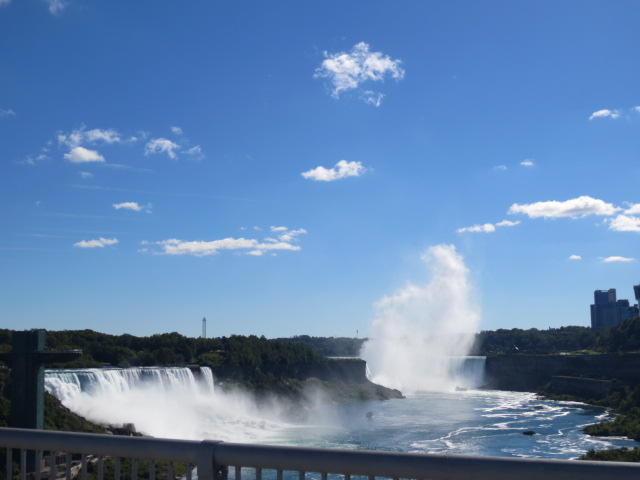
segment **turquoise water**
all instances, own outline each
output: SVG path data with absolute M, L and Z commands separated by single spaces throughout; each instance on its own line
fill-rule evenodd
M 640 446 L 640 442 L 619 438 L 596 438 L 585 435 L 582 430 L 585 426 L 601 420 L 606 414 L 603 409 L 572 402 L 561 402 L 545 400 L 531 393 L 492 391 L 467 391 L 461 392 L 415 394 L 403 399 L 324 408 L 316 413 L 316 422 L 287 428 L 269 442 L 311 446 L 432 453 L 477 455 L 507 457 L 573 459 L 592 448 L 599 449 Z M 535 435 L 524 435 L 523 431 L 534 431 Z

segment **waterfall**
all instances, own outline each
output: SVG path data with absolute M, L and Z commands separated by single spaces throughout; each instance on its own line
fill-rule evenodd
M 469 356 L 465 357 L 458 357 L 456 362 L 454 363 L 455 367 L 454 371 L 451 372 L 451 377 L 455 379 L 458 387 L 475 389 L 481 387 L 485 382 L 485 371 L 486 357 L 482 356 Z
M 168 393 L 174 391 L 194 394 L 198 392 L 201 388 L 210 392 L 214 392 L 214 384 L 213 375 L 209 367 L 201 367 L 201 380 L 196 379 L 193 373 L 189 368 L 173 367 L 142 367 L 138 368 L 106 368 L 45 370 L 45 388 L 47 392 L 55 396 L 64 404 L 71 408 L 68 404 L 72 405 L 80 398 L 104 395 L 121 394 L 146 387 L 152 387 Z
M 247 397 L 237 392 L 226 393 L 214 391 L 214 377 L 210 368 L 202 367 L 195 374 L 188 368 L 158 367 L 135 368 L 51 369 L 45 371 L 45 390 L 60 400 L 64 406 L 92 422 L 104 425 L 120 426 L 133 423 L 137 431 L 151 436 L 190 439 L 214 438 L 226 441 L 244 442 L 259 441 L 284 428 L 277 418 L 276 412 L 263 412 Z

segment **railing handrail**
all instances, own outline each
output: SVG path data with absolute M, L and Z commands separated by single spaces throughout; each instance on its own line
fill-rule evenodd
M 476 480 L 538 480 L 542 479 L 575 480 L 599 480 L 613 478 L 617 480 L 637 480 L 640 476 L 640 464 L 617 462 L 602 462 L 547 459 L 531 459 L 432 454 L 408 453 L 244 444 L 212 441 L 196 441 L 35 430 L 0 428 L 0 447 L 88 454 L 128 458 L 181 461 L 198 466 L 198 476 L 200 480 L 212 480 L 217 469 L 224 466 L 237 466 L 278 470 L 359 475 L 375 477 L 430 479 L 435 480 L 458 480 L 472 478 Z

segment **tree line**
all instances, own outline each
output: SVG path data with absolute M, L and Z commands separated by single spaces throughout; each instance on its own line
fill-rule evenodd
M 142 337 L 137 337 L 129 334 L 119 335 L 105 334 L 86 329 L 82 330 L 48 331 L 46 337 L 46 348 L 60 350 L 82 349 L 83 354 L 80 359 L 60 365 L 54 364 L 50 366 L 79 367 L 100 367 L 106 365 L 122 367 L 143 366 L 177 366 L 193 363 L 197 363 L 214 367 L 231 366 L 259 367 L 263 365 L 314 364 L 325 362 L 324 357 L 303 344 L 266 339 L 265 337 L 232 335 L 228 337 L 212 338 L 190 338 L 175 332 Z M 0 351 L 11 350 L 12 330 L 0 330 Z
M 316 364 L 324 362 L 326 356 L 358 356 L 366 338 L 296 336 L 288 338 L 267 339 L 253 335 L 248 336 L 234 335 L 216 338 L 190 338 L 175 332 L 139 337 L 127 334 L 112 335 L 86 330 L 47 331 L 46 342 L 48 348 L 61 350 L 70 349 L 83 349 L 83 357 L 64 366 L 71 367 L 97 367 L 107 365 L 123 367 L 140 366 L 171 366 L 197 363 L 214 367 L 259 367 L 263 365 Z M 640 351 L 640 318 L 623 321 L 615 327 L 596 330 L 580 326 L 570 326 L 541 330 L 535 328 L 525 329 L 500 329 L 476 333 L 472 355 L 526 354 L 550 354 L 564 352 L 606 353 Z M 11 349 L 12 330 L 0 329 L 0 351 L 7 351 Z

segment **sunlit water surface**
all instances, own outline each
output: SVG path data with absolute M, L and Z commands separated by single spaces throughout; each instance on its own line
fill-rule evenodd
M 599 449 L 640 446 L 640 442 L 619 438 L 596 438 L 585 435 L 582 430 L 585 426 L 602 420 L 606 415 L 603 409 L 572 402 L 549 401 L 530 393 L 491 391 L 467 391 L 446 393 L 429 393 L 410 395 L 403 399 L 326 408 L 317 414 L 317 424 L 290 426 L 267 440 L 271 443 L 281 443 L 310 446 L 350 448 L 412 452 L 458 454 L 507 457 L 572 459 L 593 448 Z M 536 435 L 524 435 L 523 431 L 533 431 Z

